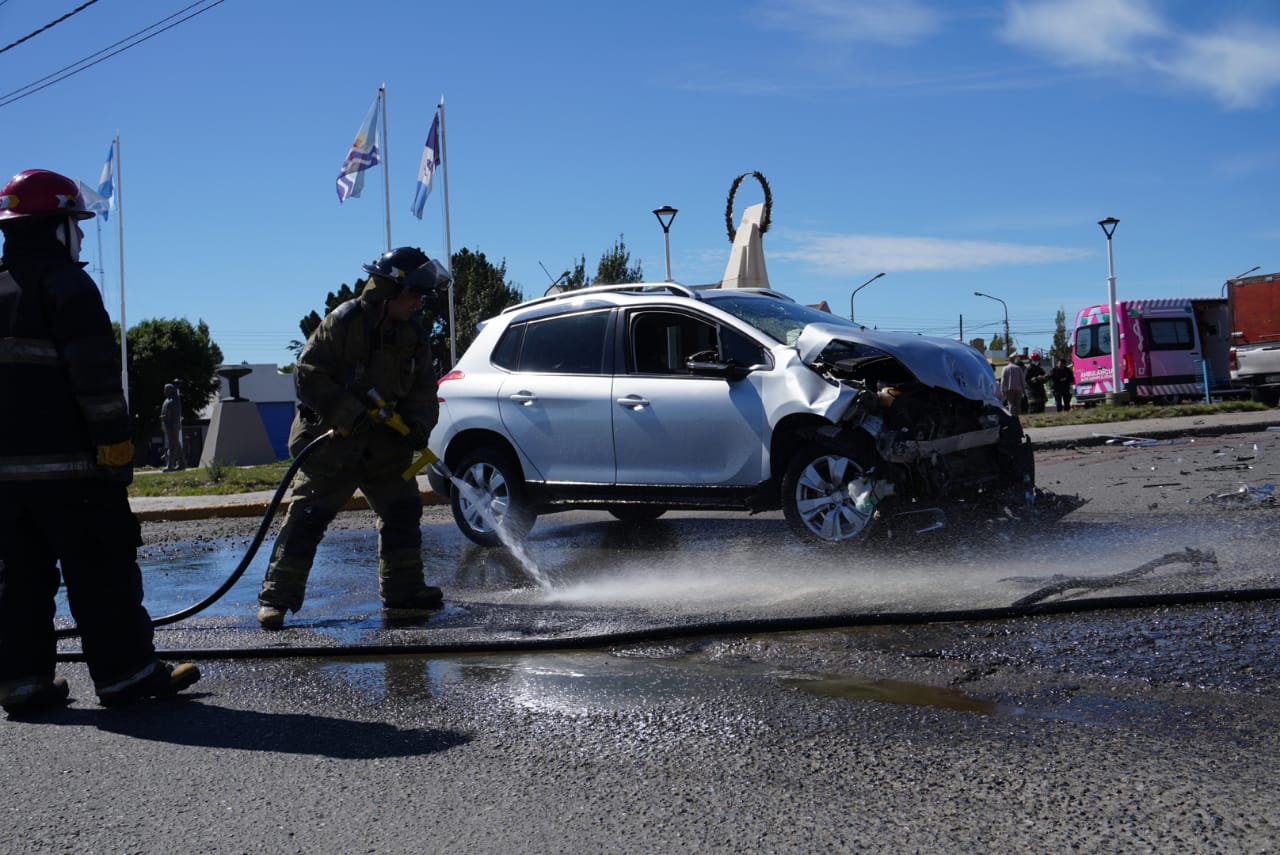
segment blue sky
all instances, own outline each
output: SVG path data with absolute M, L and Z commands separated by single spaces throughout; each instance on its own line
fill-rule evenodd
M 1148 0 L 1026 0 L 980 3 L 915 0 L 650 0 L 644 3 L 276 0 L 98 0 L 80 13 L 0 54 L 0 173 L 47 167 L 95 184 L 113 136 L 122 137 L 126 321 L 176 317 L 207 321 L 228 362 L 287 362 L 298 321 L 384 249 L 383 169 L 389 178 L 393 242 L 442 255 L 445 243 L 440 179 L 419 222 L 409 212 L 423 143 L 436 101 L 445 97 L 451 243 L 506 262 L 509 279 L 532 298 L 583 254 L 590 269 L 620 235 L 653 281 L 664 277 L 663 235 L 652 210 L 664 204 L 680 209 L 670 233 L 673 279 L 694 285 L 720 279 L 730 250 L 723 212 L 734 177 L 757 169 L 771 184 L 774 211 L 763 245 L 774 288 L 847 316 L 851 290 L 882 270 L 886 275 L 857 293 L 856 317 L 866 325 L 952 336 L 989 337 L 1003 326 L 1003 307 L 973 291 L 1004 299 L 1016 344 L 1047 348 L 1056 312 L 1107 301 L 1107 253 L 1100 218 L 1120 218 L 1113 245 L 1118 297 L 1218 296 L 1224 280 L 1254 267 L 1279 271 L 1280 212 L 1274 200 L 1279 172 L 1280 6 L 1270 0 L 1213 3 Z M 388 90 L 388 162 L 368 173 L 363 197 L 338 204 L 334 180 L 361 121 L 384 81 Z M 0 0 L 0 46 L 18 40 L 78 6 L 83 0 Z M 21 89 L 185 9 L 191 19 L 24 98 Z M 114 320 L 119 312 L 119 248 L 114 216 L 101 231 L 106 298 Z M 738 190 L 736 212 L 762 198 L 750 178 Z M 90 225 L 85 256 L 96 268 L 99 244 Z

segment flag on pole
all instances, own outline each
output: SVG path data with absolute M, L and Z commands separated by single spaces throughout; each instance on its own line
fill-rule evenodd
M 337 192 L 340 203 L 349 197 L 359 197 L 363 188 L 364 180 L 364 171 L 380 162 L 378 139 L 378 118 L 381 96 L 381 90 L 367 114 L 346 157 L 337 180 Z
M 433 178 L 436 168 L 441 164 L 440 151 L 438 143 L 439 112 L 437 109 L 427 136 L 418 175 L 418 180 L 411 209 L 416 218 L 422 219 L 425 202 L 431 191 Z
M 115 152 L 114 140 L 109 148 L 108 157 L 100 173 L 97 195 L 100 201 L 95 201 L 90 205 L 89 210 L 99 211 L 104 221 L 109 219 L 109 211 L 114 205 L 113 173 Z M 100 203 L 101 207 L 95 207 Z

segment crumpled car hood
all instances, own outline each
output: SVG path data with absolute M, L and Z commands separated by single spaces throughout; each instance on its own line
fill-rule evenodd
M 824 324 L 809 324 L 800 334 L 795 345 L 801 360 L 810 367 L 833 341 L 849 342 L 878 349 L 895 358 L 921 383 L 950 391 L 963 397 L 1002 407 L 992 367 L 981 353 L 967 344 L 946 338 L 851 328 L 846 325 Z

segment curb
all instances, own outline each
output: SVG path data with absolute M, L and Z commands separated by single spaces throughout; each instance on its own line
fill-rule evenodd
M 140 521 L 186 521 L 215 518 L 263 517 L 271 504 L 269 500 L 250 500 L 217 504 L 178 506 L 133 510 L 134 516 Z M 369 510 L 368 500 L 358 493 L 342 507 L 341 511 Z M 423 505 L 437 505 L 447 503 L 447 499 L 432 491 L 428 490 L 421 493 Z M 283 511 L 291 502 L 291 498 L 287 496 L 281 500 L 277 513 Z
M 1142 422 L 1111 422 L 1092 425 L 1089 433 L 1076 436 L 1040 439 L 1032 438 L 1033 448 L 1066 448 L 1074 446 L 1100 445 L 1117 436 L 1122 436 L 1147 439 L 1166 439 L 1193 436 L 1212 436 L 1254 432 L 1266 432 L 1271 425 L 1259 421 L 1196 425 L 1124 431 L 1123 425 L 1137 426 Z M 1028 435 L 1033 431 L 1060 431 L 1062 428 L 1027 428 Z M 1280 425 L 1280 416 L 1273 421 Z M 1114 428 L 1114 432 L 1105 429 L 1109 427 Z

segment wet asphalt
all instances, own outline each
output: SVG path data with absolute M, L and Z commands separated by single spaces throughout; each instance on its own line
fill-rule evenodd
M 926 851 L 1271 851 L 1279 845 L 1275 788 L 1280 714 L 1275 601 L 1267 598 L 1025 616 L 1005 620 L 913 622 L 910 615 L 997 608 L 1057 585 L 1051 600 L 1261 591 L 1278 587 L 1274 556 L 1278 509 L 1239 489 L 1280 479 L 1280 418 L 1142 427 L 1149 444 L 1089 436 L 1033 436 L 1046 513 L 1035 525 L 982 517 L 957 518 L 943 537 L 894 539 L 851 561 L 847 555 L 790 543 L 781 517 L 674 514 L 640 530 L 586 512 L 545 517 L 533 530 L 528 559 L 469 546 L 441 507 L 429 507 L 424 527 L 428 570 L 447 595 L 446 609 L 430 616 L 386 615 L 377 608 L 372 531 L 359 525 L 333 531 L 322 545 L 306 605 L 279 634 L 257 631 L 251 616 L 264 554 L 224 599 L 199 616 L 157 630 L 157 646 L 200 663 L 205 676 L 187 698 L 110 711 L 96 706 L 73 640 L 63 647 L 74 702 L 38 720 L 0 723 L 7 774 L 0 777 L 4 851 L 378 852 Z M 237 563 L 247 540 L 242 534 L 151 546 L 142 553 L 150 609 L 157 615 L 199 599 Z M 870 614 L 907 615 L 905 622 L 842 625 L 840 617 Z M 644 632 L 653 640 L 609 644 L 602 636 Z M 1125 575 L 1161 556 L 1173 558 L 1138 576 Z M 751 631 L 719 632 L 726 620 L 752 626 Z M 791 631 L 765 631 L 780 618 Z

